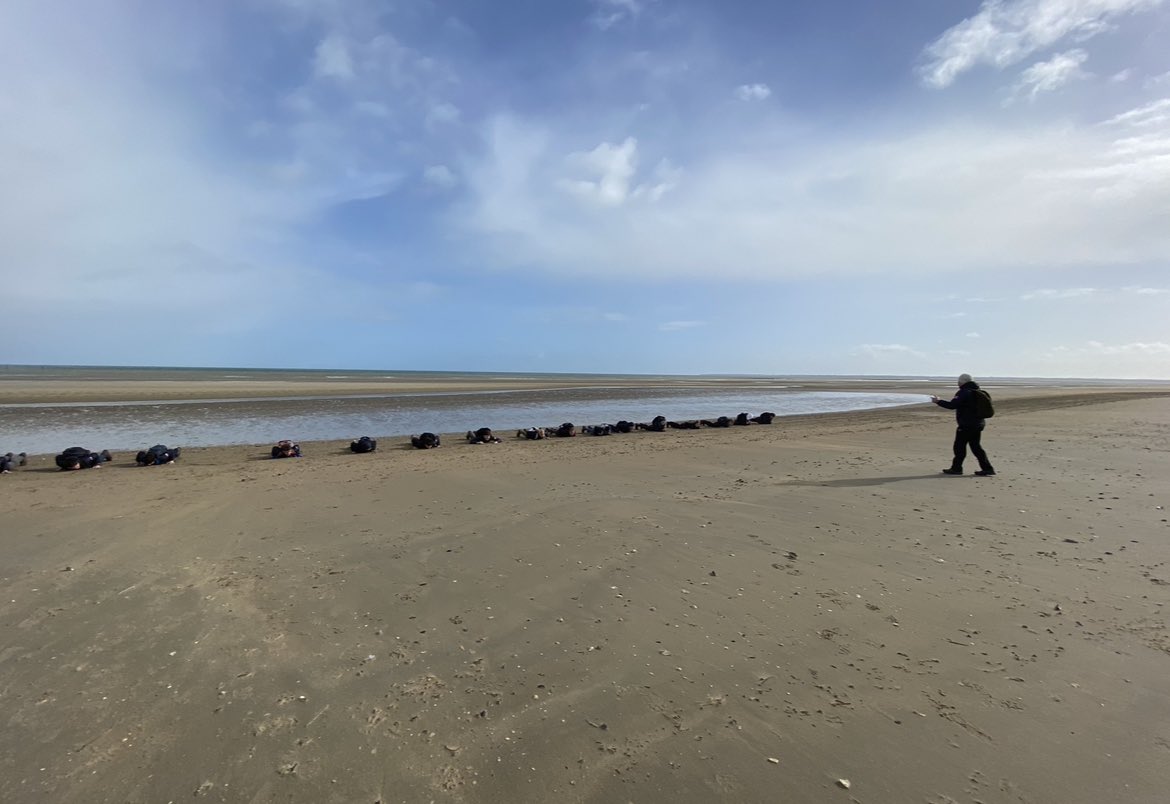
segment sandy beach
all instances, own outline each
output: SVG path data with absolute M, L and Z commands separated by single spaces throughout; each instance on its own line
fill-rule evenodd
M 451 437 L 440 450 L 419 451 L 385 440 L 375 454 L 354 456 L 339 442 L 307 444 L 303 460 L 267 461 L 264 446 L 189 449 L 175 465 L 138 469 L 128 454 L 98 471 L 58 473 L 47 455 L 0 479 L 3 603 L 0 678 L 6 721 L 0 741 L 0 800 L 7 802 L 856 802 L 902 804 L 1165 802 L 1170 796 L 1170 499 L 1170 395 L 1165 388 L 1017 389 L 1003 392 L 983 441 L 1000 475 L 945 477 L 954 418 L 933 405 L 786 419 L 769 426 L 471 446 Z

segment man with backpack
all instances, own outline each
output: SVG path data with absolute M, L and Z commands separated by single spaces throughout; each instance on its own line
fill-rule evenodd
M 953 461 L 949 468 L 942 470 L 944 474 L 959 475 L 963 473 L 962 465 L 966 457 L 968 445 L 981 468 L 973 474 L 980 476 L 994 476 L 996 473 L 981 445 L 981 438 L 986 419 L 994 415 L 990 395 L 979 387 L 968 373 L 958 376 L 958 390 L 954 397 L 948 401 L 932 395 L 931 400 L 940 407 L 955 410 L 957 425 L 956 437 L 953 446 Z

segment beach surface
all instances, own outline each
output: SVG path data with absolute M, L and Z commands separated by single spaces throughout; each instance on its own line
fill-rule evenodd
M 410 373 L 378 375 L 372 372 L 355 372 L 330 376 L 321 371 L 294 372 L 242 370 L 245 374 L 213 373 L 206 370 L 124 369 L 96 368 L 83 371 L 79 369 L 53 374 L 48 372 L 0 373 L 0 404 L 166 401 L 198 399 L 315 399 L 325 397 L 366 396 L 430 393 L 482 393 L 600 388 L 744 388 L 776 386 L 776 378 L 600 375 L 515 375 Z M 809 379 L 810 390 L 858 390 L 855 384 L 827 379 Z M 865 390 L 905 389 L 907 382 L 865 380 Z M 910 383 L 916 391 L 923 385 Z
M 7 802 L 698 802 L 1149 803 L 1170 800 L 1170 523 L 1170 397 L 1165 388 L 1005 388 L 984 438 L 998 477 L 947 476 L 953 415 L 932 405 L 782 419 L 770 426 L 469 445 L 449 436 L 440 450 L 418 451 L 388 439 L 371 455 L 351 455 L 343 442 L 307 443 L 301 460 L 267 461 L 266 446 L 189 449 L 175 465 L 138 469 L 127 454 L 100 470 L 62 473 L 46 455 L 0 480 L 2 602 L 0 800 Z

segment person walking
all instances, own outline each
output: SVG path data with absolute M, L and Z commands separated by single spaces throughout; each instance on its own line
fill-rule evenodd
M 932 395 L 931 400 L 938 406 L 956 411 L 957 430 L 953 446 L 953 461 L 949 468 L 942 470 L 944 474 L 959 475 L 963 473 L 962 466 L 967 454 L 968 446 L 981 467 L 974 474 L 978 476 L 994 476 L 996 473 L 981 444 L 981 438 L 985 425 L 985 419 L 981 416 L 976 394 L 980 387 L 969 374 L 963 373 L 958 378 L 958 391 L 950 401 Z

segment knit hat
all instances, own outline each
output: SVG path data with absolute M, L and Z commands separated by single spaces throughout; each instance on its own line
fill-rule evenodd
M 958 383 L 960 386 L 973 381 L 970 374 L 964 373 L 959 375 L 958 379 Z

